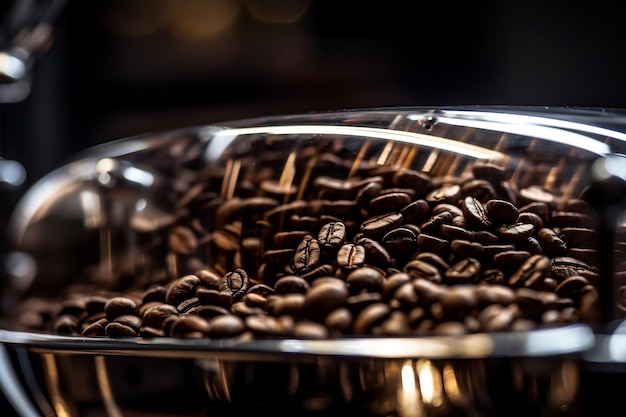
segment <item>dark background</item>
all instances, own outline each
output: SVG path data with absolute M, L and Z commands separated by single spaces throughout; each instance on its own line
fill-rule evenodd
M 99 143 L 144 132 L 258 116 L 364 107 L 463 105 L 516 105 L 626 108 L 626 59 L 623 48 L 626 32 L 619 2 L 461 2 L 298 0 L 204 0 L 69 0 L 57 22 L 54 44 L 34 65 L 32 93 L 21 103 L 0 105 L 0 156 L 22 162 L 29 176 L 21 188 L 1 195 L 5 212 L 27 187 L 80 150 Z M 4 403 L 0 400 L 0 415 L 9 416 Z

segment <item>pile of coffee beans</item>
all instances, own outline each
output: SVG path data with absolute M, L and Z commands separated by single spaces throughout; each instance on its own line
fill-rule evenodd
M 511 181 L 511 171 L 494 163 L 474 163 L 458 175 L 433 175 L 406 167 L 370 163 L 355 170 L 355 163 L 330 152 L 313 154 L 302 151 L 293 165 L 281 163 L 279 176 L 275 162 L 239 161 L 239 172 L 229 168 L 214 172 L 189 166 L 175 173 L 177 195 L 171 222 L 149 231 L 137 218 L 134 223 L 142 236 L 161 236 L 164 250 L 151 252 L 168 261 L 165 272 L 150 270 L 148 279 L 121 280 L 115 288 L 70 287 L 60 300 L 25 299 L 19 323 L 32 329 L 66 335 L 122 337 L 175 337 L 179 338 L 272 337 L 321 338 L 373 336 L 448 335 L 482 332 L 525 331 L 536 327 L 598 321 L 598 239 L 593 212 L 584 198 L 562 198 L 541 186 Z

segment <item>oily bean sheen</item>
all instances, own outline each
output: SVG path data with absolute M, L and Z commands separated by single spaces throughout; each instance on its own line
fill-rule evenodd
M 561 179 L 546 178 L 542 167 L 515 167 L 502 163 L 473 162 L 439 152 L 433 160 L 409 143 L 381 148 L 374 139 L 360 150 L 343 138 L 313 138 L 284 160 L 282 138 L 265 138 L 246 144 L 254 155 L 241 158 L 236 148 L 224 168 L 203 169 L 203 150 L 175 143 L 158 163 L 164 182 L 173 186 L 162 195 L 161 207 L 174 208 L 156 222 L 143 217 L 133 222 L 138 253 L 149 255 L 124 268 L 119 280 L 92 279 L 93 283 L 68 288 L 63 296 L 47 299 L 26 297 L 16 308 L 16 324 L 34 330 L 81 337 L 208 338 L 301 338 L 314 339 L 364 335 L 379 336 L 454 335 L 481 332 L 523 331 L 577 322 L 598 323 L 600 316 L 603 250 L 589 194 L 564 185 Z M 615 310 L 626 311 L 626 233 L 618 227 L 613 244 L 613 266 L 618 285 Z M 434 175 L 411 168 L 417 165 L 429 166 Z

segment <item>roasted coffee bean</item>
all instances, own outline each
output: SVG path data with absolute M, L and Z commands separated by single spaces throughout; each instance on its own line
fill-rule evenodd
M 373 214 L 379 214 L 388 213 L 401 210 L 404 207 L 411 203 L 412 199 L 410 194 L 406 192 L 387 192 L 372 199 L 369 204 L 369 211 Z
M 405 310 L 409 310 L 417 306 L 420 300 L 414 286 L 411 282 L 405 282 L 396 289 L 393 294 L 393 299 L 397 301 L 401 309 Z
M 518 223 L 513 224 L 500 226 L 497 230 L 498 234 L 502 239 L 503 241 L 510 242 L 522 242 L 526 240 L 533 235 L 534 231 L 534 227 L 532 224 Z
M 196 288 L 200 285 L 201 281 L 196 275 L 186 275 L 172 282 L 167 291 L 165 301 L 169 304 L 176 306 L 186 299 L 194 296 Z
M 418 278 L 427 280 L 434 283 L 442 283 L 442 275 L 438 268 L 427 262 L 422 260 L 413 260 L 408 262 L 403 269 L 403 272 L 407 273 L 413 280 Z
M 142 319 L 132 314 L 128 314 L 126 315 L 121 315 L 115 318 L 113 322 L 122 324 L 131 328 L 136 332 L 138 332 L 142 325 Z
M 525 251 L 534 254 L 540 254 L 544 253 L 541 245 L 537 239 L 532 236 L 523 241 L 516 242 L 516 248 L 521 251 Z
M 402 216 L 405 223 L 412 223 L 416 224 L 425 220 L 429 213 L 430 209 L 428 202 L 422 199 L 418 199 L 413 201 L 404 207 L 399 210 L 399 212 Z
M 480 307 L 485 307 L 492 304 L 507 305 L 512 304 L 515 300 L 515 291 L 506 285 L 498 284 L 493 284 L 491 285 L 480 285 L 475 288 L 475 293 L 478 299 L 478 303 Z
M 312 286 L 306 294 L 304 302 L 304 312 L 306 316 L 319 321 L 324 319 L 328 313 L 335 309 L 344 305 L 349 295 L 349 292 L 346 284 L 341 282 L 327 281 L 326 282 Z
M 444 281 L 447 283 L 452 285 L 457 284 L 465 284 L 477 282 L 482 268 L 482 266 L 479 260 L 471 257 L 462 259 L 448 269 L 444 275 Z
M 491 221 L 488 216 L 486 210 L 480 200 L 470 196 L 463 198 L 462 207 L 464 217 L 469 225 L 474 228 L 479 229 L 486 229 L 491 227 Z
M 515 319 L 515 315 L 510 308 L 497 304 L 486 306 L 479 314 L 478 318 L 482 330 L 486 332 L 497 332 L 506 331 L 510 329 Z
M 383 280 L 382 285 L 382 294 L 384 299 L 388 300 L 392 298 L 396 290 L 401 286 L 406 283 L 410 283 L 412 278 L 405 272 L 397 272 L 388 276 Z
M 346 279 L 352 293 L 359 292 L 363 290 L 371 292 L 374 291 L 380 291 L 384 280 L 384 276 L 378 269 L 367 266 L 349 272 Z
M 353 327 L 353 332 L 356 334 L 360 334 L 364 335 L 371 334 L 374 327 L 380 324 L 389 317 L 391 310 L 387 304 L 383 303 L 375 303 L 363 309 L 354 320 Z
M 357 314 L 366 307 L 372 304 L 382 302 L 382 295 L 378 292 L 362 292 L 354 295 L 349 296 L 346 301 L 346 305 L 350 310 L 353 314 Z
M 373 335 L 382 336 L 403 336 L 411 333 L 411 329 L 408 317 L 403 311 L 392 311 L 389 316 L 379 325 L 373 328 L 372 333 Z
M 154 301 L 163 303 L 165 302 L 167 291 L 167 287 L 163 285 L 156 285 L 149 288 L 144 294 L 141 300 L 141 304 L 146 304 Z M 103 297 L 104 301 L 107 299 Z
M 451 224 L 454 217 L 449 211 L 445 211 L 438 214 L 434 215 L 427 221 L 423 223 L 419 226 L 421 232 L 433 235 L 439 235 L 442 224 Z
M 560 297 L 576 299 L 580 296 L 583 288 L 589 285 L 589 281 L 585 277 L 581 276 L 571 276 L 566 278 L 556 286 L 555 291 Z
M 347 234 L 346 227 L 343 222 L 332 222 L 324 225 L 319 231 L 317 240 L 320 247 L 325 253 L 336 253 L 339 248 L 346 242 Z
M 106 336 L 105 328 L 109 321 L 105 318 L 102 318 L 92 323 L 81 331 L 81 336 L 90 337 Z
M 462 217 L 463 215 L 462 209 L 458 206 L 454 204 L 450 203 L 437 203 L 432 209 L 432 215 L 437 216 L 444 212 L 449 212 L 452 216 L 452 222 L 458 217 Z M 440 226 L 443 227 L 445 223 Z
M 543 279 L 549 276 L 552 270 L 550 258 L 544 255 L 532 255 L 513 273 L 509 279 L 509 285 L 514 288 L 524 287 L 535 288 L 543 283 Z
M 308 282 L 312 282 L 313 281 L 320 277 L 331 276 L 335 274 L 336 269 L 334 265 L 330 264 L 323 264 L 305 273 L 299 275 Z
M 506 179 L 508 176 L 507 172 L 505 168 L 491 163 L 476 163 L 472 168 L 472 172 L 474 176 L 478 179 L 489 181 L 491 183 L 497 183 Z
M 382 187 L 381 182 L 377 181 L 371 181 L 360 188 L 355 196 L 355 200 L 356 204 L 360 207 L 368 207 L 371 200 L 380 194 Z
M 441 256 L 447 256 L 449 249 L 450 242 L 445 239 L 424 233 L 420 233 L 417 238 L 417 245 L 420 250 L 427 252 L 433 252 Z
M 233 297 L 232 293 L 228 290 L 221 291 L 218 289 L 212 289 L 201 287 L 200 286 L 196 288 L 195 294 L 202 304 L 221 306 L 229 309 L 233 302 Z
M 123 315 L 129 314 L 134 315 L 138 314 L 138 307 L 136 302 L 132 298 L 121 296 L 117 296 L 110 299 L 105 305 L 104 309 L 106 316 L 109 321 L 113 321 L 117 317 Z
M 193 310 L 196 306 L 197 307 L 201 305 L 201 303 L 197 297 L 192 297 L 184 300 L 177 306 L 176 307 L 177 311 L 182 315 L 182 314 L 186 314 Z
M 547 255 L 552 257 L 565 255 L 567 251 L 567 246 L 563 240 L 559 237 L 553 229 L 547 228 L 545 227 L 537 231 L 537 238 L 542 248 L 543 252 Z
M 278 279 L 274 285 L 275 292 L 279 294 L 298 293 L 305 294 L 308 290 L 310 286 L 308 281 L 303 278 L 299 276 L 293 275 L 288 275 Z
M 324 339 L 328 337 L 328 329 L 324 326 L 322 324 L 308 321 L 300 321 L 295 323 L 292 332 L 294 337 L 298 338 L 307 339 Z
M 364 264 L 366 256 L 365 247 L 358 245 L 350 243 L 345 243 L 339 250 L 337 254 L 337 263 L 339 267 L 343 269 L 350 270 L 355 269 L 360 267 Z
M 360 239 L 356 242 L 358 246 L 362 246 L 365 250 L 365 255 L 366 263 L 376 266 L 381 267 L 387 267 L 392 266 L 393 263 L 390 255 L 387 251 L 379 242 L 375 240 L 370 238 L 365 237 Z
M 238 268 L 233 271 L 229 272 L 223 277 L 219 287 L 220 291 L 228 292 L 233 296 L 233 301 L 237 301 L 243 297 L 250 286 L 250 283 L 248 275 L 243 269 Z
M 52 329 L 52 331 L 59 334 L 70 335 L 75 335 L 80 333 L 79 330 L 78 318 L 76 316 L 69 314 L 65 314 L 57 317 L 54 322 Z
M 569 212 L 557 210 L 552 213 L 551 220 L 554 227 L 559 228 L 569 227 L 584 228 L 592 228 L 595 226 L 592 217 L 588 215 L 583 213 L 573 212 Z
M 472 233 L 464 228 L 452 225 L 445 224 L 440 227 L 440 232 L 442 236 L 450 241 L 457 240 L 464 240 L 469 241 L 473 240 Z
M 531 212 L 521 212 L 516 220 L 511 223 L 523 223 L 532 224 L 537 232 L 538 231 L 544 228 L 544 222 L 542 218 L 538 214 Z
M 499 269 L 493 268 L 492 268 L 481 271 L 478 280 L 478 284 L 484 284 L 497 285 L 505 283 L 505 275 L 503 271 Z
M 593 249 L 598 249 L 598 234 L 596 230 L 582 227 L 564 227 L 559 230 L 558 237 L 561 238 L 570 248 Z
M 532 185 L 528 187 L 520 189 L 519 196 L 521 204 L 542 203 L 551 206 L 556 205 L 558 202 L 556 196 L 539 186 Z
M 490 200 L 485 203 L 484 207 L 491 221 L 495 224 L 513 224 L 517 222 L 519 215 L 519 209 L 509 201 L 494 199 L 495 200 Z
M 439 255 L 432 252 L 422 251 L 417 254 L 413 259 L 414 260 L 423 261 L 435 267 L 439 272 L 442 276 L 450 268 L 450 264 L 443 258 Z
M 360 230 L 365 237 L 369 237 L 375 239 L 380 238 L 391 230 L 401 225 L 403 221 L 402 214 L 395 212 L 377 215 L 365 220 L 361 223 Z
M 532 255 L 529 251 L 513 250 L 508 250 L 497 253 L 493 257 L 493 264 L 495 267 L 504 271 L 512 271 L 516 270 L 522 266 Z
M 211 337 L 232 337 L 240 335 L 246 330 L 244 319 L 236 315 L 230 314 L 215 317 L 209 322 L 210 326 L 207 334 Z
M 122 323 L 116 322 L 109 322 L 105 327 L 105 335 L 109 337 L 119 338 L 128 337 L 135 337 L 139 334 L 135 329 Z
M 410 228 L 406 227 L 398 227 L 386 233 L 382 238 L 382 244 L 389 253 L 391 257 L 398 259 L 406 259 L 417 251 L 417 236 L 420 235 Z
M 425 200 L 432 206 L 444 203 L 456 204 L 461 196 L 461 186 L 457 184 L 452 184 L 448 185 L 445 185 L 436 189 L 432 191 L 426 195 Z
M 415 170 L 407 169 L 403 169 L 396 171 L 393 175 L 392 182 L 395 187 L 408 188 L 415 190 L 417 198 L 422 198 L 428 194 L 433 188 L 432 178 L 426 174 Z
M 164 320 L 171 316 L 178 316 L 179 314 L 178 310 L 173 306 L 169 304 L 162 304 L 152 307 L 145 311 L 142 317 L 144 326 L 156 328 L 162 328 Z
M 301 241 L 296 250 L 293 257 L 293 268 L 296 273 L 304 273 L 318 266 L 321 259 L 321 251 L 317 239 L 310 238 L 312 239 L 305 239 Z
M 297 247 L 298 244 L 304 240 L 313 238 L 312 234 L 308 231 L 283 231 L 275 234 L 273 239 L 276 248 L 282 249 L 287 248 Z
M 575 258 L 564 256 L 560 256 L 551 259 L 552 266 L 552 275 L 558 279 L 564 279 L 571 276 L 579 275 L 583 276 L 592 282 L 597 281 L 597 273 L 591 266 L 580 260 Z
M 459 239 L 455 239 L 450 242 L 450 249 L 452 254 L 459 258 L 467 257 L 478 258 L 482 256 L 484 250 L 482 245 L 477 242 L 471 242 L 467 240 Z

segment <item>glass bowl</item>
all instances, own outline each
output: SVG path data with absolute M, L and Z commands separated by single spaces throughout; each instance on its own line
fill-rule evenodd
M 23 415 L 94 416 L 149 416 L 230 415 L 234 412 L 268 412 L 279 415 L 451 416 L 500 415 L 582 415 L 581 366 L 599 337 L 622 319 L 626 306 L 624 215 L 626 128 L 624 116 L 617 110 L 502 107 L 402 108 L 351 110 L 249 119 L 121 139 L 91 149 L 36 183 L 19 202 L 8 229 L 14 249 L 4 293 L 1 360 L 9 371 L 1 380 L 6 393 Z

